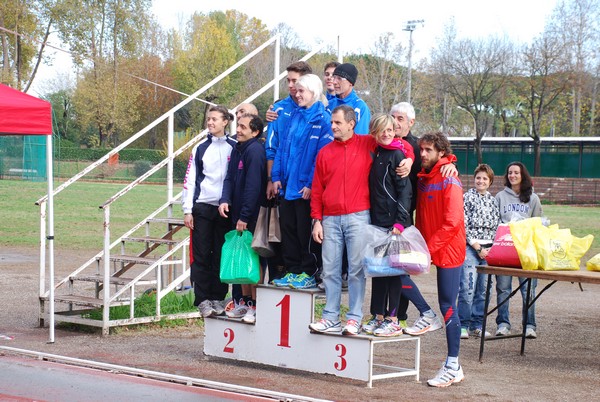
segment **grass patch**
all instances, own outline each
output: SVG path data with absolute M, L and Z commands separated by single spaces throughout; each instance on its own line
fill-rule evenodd
M 324 297 L 316 300 L 315 305 L 315 319 L 318 320 L 322 318 L 323 308 L 324 310 L 325 304 L 325 299 Z M 349 310 L 348 306 L 344 304 L 340 304 L 340 318 L 341 320 L 345 320 L 346 314 Z
M 196 326 L 202 328 L 204 325 L 204 321 L 196 318 L 190 319 L 182 318 L 173 320 L 162 319 L 156 322 L 132 325 L 120 327 L 114 327 L 110 329 L 111 334 L 115 334 L 133 331 L 150 331 L 156 329 L 184 327 Z M 182 293 L 169 292 L 161 301 L 161 314 L 164 315 L 196 311 L 198 309 L 193 305 L 194 295 L 193 291 Z M 134 317 L 140 317 L 153 316 L 155 312 L 156 292 L 147 292 L 135 299 Z M 91 333 L 97 333 L 101 331 L 101 328 L 79 324 L 62 322 L 57 325 L 62 329 L 76 332 Z M 110 308 L 109 316 L 110 320 L 129 319 L 129 306 L 116 306 Z M 82 315 L 83 318 L 89 318 L 100 321 L 102 320 L 102 309 L 96 309 Z
M 123 188 L 126 184 L 76 182 L 55 197 L 55 247 L 64 247 L 74 251 L 81 249 L 99 251 L 103 248 L 104 218 L 103 210 L 98 207 Z M 0 213 L 0 243 L 5 246 L 39 246 L 40 207 L 35 205 L 36 201 L 47 193 L 47 183 L 27 182 L 16 180 L 0 180 L 0 193 L 3 199 L 3 207 Z M 167 201 L 166 186 L 142 184 L 136 187 L 111 206 L 110 224 L 111 238 L 113 239 L 121 235 Z M 183 216 L 180 206 L 174 206 L 174 216 Z M 175 185 L 174 193 L 177 194 L 182 187 Z M 62 184 L 57 182 L 56 186 Z
M 591 234 L 595 237 L 590 249 L 582 259 L 583 264 L 593 256 L 600 253 L 600 225 L 597 224 L 600 222 L 600 208 L 596 207 L 577 206 L 565 205 L 543 205 L 543 215 L 549 218 L 552 224 L 558 224 L 560 228 L 569 228 L 574 236 L 581 237 Z
M 190 291 L 180 294 L 173 292 L 168 293 L 161 301 L 161 315 L 175 314 L 185 312 L 193 312 L 197 308 L 193 305 L 194 297 L 194 293 Z M 148 292 L 143 294 L 135 300 L 134 313 L 134 317 L 145 317 L 155 315 L 156 305 L 156 292 Z M 129 306 L 115 306 L 110 308 L 109 316 L 110 320 L 129 319 Z M 102 309 L 96 309 L 85 314 L 81 317 L 98 320 L 102 320 Z M 180 321 L 187 322 L 186 318 L 179 320 L 170 320 L 173 321 Z
M 77 182 L 58 195 L 55 200 L 55 245 L 73 250 L 84 249 L 98 251 L 102 249 L 103 224 L 103 213 L 98 207 L 126 185 L 124 184 Z M 0 180 L 0 192 L 3 198 L 3 207 L 0 211 L 0 245 L 5 246 L 39 246 L 39 207 L 33 203 L 47 192 L 47 183 L 27 182 L 16 180 Z M 166 201 L 166 186 L 142 184 L 116 202 L 111 209 L 111 232 L 114 236 L 122 234 Z M 543 211 L 552 223 L 558 223 L 561 228 L 570 228 L 573 234 L 579 237 L 591 234 L 596 237 L 591 249 L 600 252 L 600 208 L 569 205 L 543 205 Z M 181 216 L 181 210 L 177 205 L 174 209 L 175 216 Z M 181 187 L 181 183 L 176 183 L 174 192 L 178 193 Z

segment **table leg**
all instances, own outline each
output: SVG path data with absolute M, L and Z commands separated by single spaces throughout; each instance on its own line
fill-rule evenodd
M 490 302 L 490 296 L 491 292 L 492 280 L 491 275 L 488 275 L 487 287 L 486 288 L 484 307 L 484 313 L 482 327 L 482 332 L 480 340 L 479 362 L 482 362 L 482 358 L 484 350 L 485 335 L 486 331 L 487 324 L 488 310 Z
M 530 306 L 530 295 L 532 279 L 530 278 L 526 278 L 527 286 L 526 298 L 523 310 L 522 325 L 522 330 L 521 351 L 520 355 L 524 355 L 525 348 L 526 334 L 527 321 L 528 313 Z

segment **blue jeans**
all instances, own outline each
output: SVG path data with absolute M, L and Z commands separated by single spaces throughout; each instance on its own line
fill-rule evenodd
M 346 318 L 362 322 L 362 308 L 364 299 L 366 284 L 362 261 L 365 244 L 364 231 L 370 220 L 369 210 L 338 216 L 324 216 L 322 223 L 324 237 L 322 247 L 322 255 L 323 265 L 322 280 L 326 294 L 326 303 L 322 316 L 326 320 L 339 321 L 342 287 L 342 259 L 345 245 L 347 249 L 348 259 L 348 278 L 349 310 Z
M 509 296 L 512 291 L 512 276 L 504 276 L 496 275 L 497 304 L 499 304 Z M 509 319 L 509 301 L 508 301 L 498 309 L 496 320 L 498 327 L 505 326 L 510 329 L 511 327 Z M 528 311 L 526 327 L 529 328 L 536 329 L 535 315 L 535 305 L 532 305 Z M 524 312 L 527 292 L 527 285 L 524 285 L 520 290 L 522 298 L 523 310 Z M 531 284 L 530 301 L 535 297 L 535 289 L 537 285 L 537 279 L 533 279 Z M 526 278 L 518 278 L 520 285 Z
M 479 256 L 473 247 L 467 245 L 465 260 L 461 268 L 461 277 L 458 301 L 458 309 L 461 326 L 469 330 L 481 329 L 482 327 L 485 302 L 485 295 L 488 277 L 488 274 L 477 274 L 476 265 L 487 265 L 486 261 Z

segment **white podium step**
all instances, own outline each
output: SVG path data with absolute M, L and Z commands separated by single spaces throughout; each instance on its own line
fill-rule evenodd
M 314 320 L 315 297 L 323 292 L 315 290 L 297 290 L 264 285 L 258 285 L 257 297 L 256 324 L 246 324 L 240 321 L 221 317 L 206 319 L 205 324 L 204 353 L 208 355 L 318 373 L 325 373 L 347 378 L 367 381 L 368 387 L 372 387 L 372 380 L 406 376 L 415 376 L 419 381 L 420 351 L 420 338 L 405 335 L 398 337 L 384 338 L 365 335 L 349 336 L 334 334 L 312 334 L 307 326 Z M 414 367 L 407 368 L 378 364 L 374 360 L 374 349 L 377 345 L 391 342 L 415 342 Z M 411 354 L 398 351 L 398 360 L 413 362 Z

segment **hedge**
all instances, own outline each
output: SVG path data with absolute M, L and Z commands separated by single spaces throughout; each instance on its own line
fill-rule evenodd
M 108 153 L 111 149 L 99 148 L 88 148 L 62 147 L 58 149 L 57 148 L 55 156 L 56 160 L 69 161 L 96 161 Z M 124 149 L 119 152 L 119 160 L 122 162 L 133 162 L 141 160 L 157 163 L 161 161 L 165 158 L 164 151 L 160 150 L 144 149 Z

